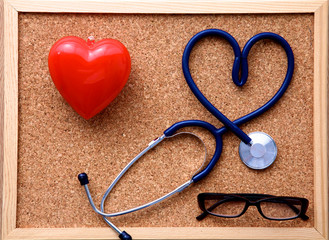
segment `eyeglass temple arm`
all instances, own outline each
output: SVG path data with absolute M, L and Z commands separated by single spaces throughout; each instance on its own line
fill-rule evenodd
M 204 219 L 205 217 L 209 215 L 209 213 L 205 211 L 204 212 L 196 217 L 197 220 L 200 221 Z
M 208 208 L 207 211 L 211 211 L 224 202 L 228 201 L 226 200 L 231 200 L 229 199 L 224 199 L 222 200 L 221 200 L 217 202 Z M 203 220 L 208 214 L 209 216 L 209 213 L 205 211 L 203 213 L 196 217 L 196 219 L 200 221 L 201 220 Z

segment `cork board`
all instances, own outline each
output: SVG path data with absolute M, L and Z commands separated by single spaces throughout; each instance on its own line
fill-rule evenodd
M 83 189 L 77 180 L 77 174 L 84 171 L 90 176 L 90 188 L 95 202 L 99 203 L 105 190 L 122 168 L 152 140 L 175 122 L 190 119 L 201 119 L 219 127 L 222 125 L 196 99 L 186 84 L 181 68 L 181 58 L 185 45 L 195 33 L 208 28 L 219 28 L 227 31 L 236 38 L 241 48 L 250 37 L 260 32 L 270 31 L 281 35 L 290 43 L 295 56 L 295 71 L 291 84 L 281 100 L 270 111 L 240 127 L 246 132 L 262 131 L 272 135 L 278 147 L 278 156 L 273 166 L 263 171 L 250 170 L 241 162 L 238 152 L 239 139 L 231 133 L 225 133 L 223 140 L 223 152 L 219 161 L 209 176 L 181 193 L 149 209 L 112 219 L 117 226 L 143 227 L 312 227 L 314 223 L 313 172 L 313 78 L 314 14 L 183 15 L 103 14 L 57 14 L 19 13 L 19 111 L 17 228 L 30 228 L 107 227 L 102 219 L 91 210 Z M 117 98 L 103 111 L 89 121 L 84 120 L 73 111 L 56 90 L 48 71 L 47 56 L 52 46 L 60 37 L 74 35 L 85 39 L 92 34 L 97 39 L 112 38 L 120 40 L 130 52 L 132 61 L 132 71 L 126 86 Z M 262 105 L 273 96 L 281 84 L 285 75 L 287 62 L 285 54 L 279 45 L 270 41 L 262 41 L 254 46 L 249 55 L 249 80 L 243 88 L 236 87 L 231 80 L 231 73 L 233 53 L 229 44 L 222 39 L 210 37 L 200 42 L 192 52 L 190 64 L 193 77 L 207 98 L 231 120 L 237 119 Z M 115 188 L 105 208 L 108 212 L 122 210 L 142 204 L 161 196 L 188 180 L 201 165 L 204 153 L 202 144 L 194 137 L 182 136 L 164 142 L 137 163 Z M 301 220 L 278 222 L 265 220 L 251 207 L 243 217 L 235 219 L 225 219 L 209 217 L 200 222 L 194 218 L 201 212 L 198 207 L 196 197 L 201 192 L 242 193 L 262 193 L 309 198 L 308 221 Z M 208 148 L 208 161 L 214 152 L 214 139 L 206 132 L 195 128 L 189 130 L 201 136 Z

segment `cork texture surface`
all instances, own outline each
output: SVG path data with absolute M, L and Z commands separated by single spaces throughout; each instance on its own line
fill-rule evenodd
M 295 72 L 290 86 L 280 101 L 271 110 L 240 127 L 247 133 L 262 131 L 272 136 L 278 146 L 278 156 L 273 165 L 264 171 L 251 170 L 240 161 L 238 150 L 240 141 L 233 133 L 225 133 L 223 139 L 223 151 L 219 161 L 213 170 L 206 178 L 167 200 L 145 210 L 111 219 L 118 226 L 141 227 L 298 227 L 312 227 L 314 223 L 313 168 L 313 34 L 314 14 L 223 15 L 63 14 L 19 13 L 19 131 L 17 228 L 106 227 L 101 217 L 92 211 L 84 191 L 76 177 L 81 172 L 88 173 L 90 180 L 89 186 L 95 202 L 98 206 L 107 187 L 126 164 L 166 129 L 176 122 L 191 119 L 204 120 L 219 128 L 223 125 L 205 109 L 193 95 L 186 83 L 181 68 L 181 58 L 185 45 L 194 34 L 208 28 L 217 28 L 227 31 L 234 36 L 242 48 L 248 39 L 258 33 L 269 31 L 279 34 L 289 42 L 295 55 Z M 119 95 L 104 111 L 87 121 L 78 115 L 63 99 L 52 82 L 47 65 L 49 49 L 59 38 L 72 35 L 85 39 L 89 36 L 94 36 L 96 41 L 105 38 L 113 38 L 122 42 L 131 54 L 132 68 L 127 84 Z M 247 84 L 241 88 L 234 85 L 231 79 L 233 52 L 229 44 L 223 39 L 210 37 L 199 42 L 192 51 L 190 62 L 191 71 L 195 81 L 207 98 L 232 121 L 263 105 L 276 93 L 282 83 L 286 72 L 287 62 L 284 50 L 277 44 L 268 40 L 261 41 L 254 46 L 249 55 L 249 76 Z M 188 135 L 181 135 L 165 141 L 134 165 L 116 186 L 105 206 L 106 212 L 120 211 L 154 200 L 189 180 L 203 162 L 204 150 L 202 143 L 195 137 Z M 224 219 L 209 216 L 200 222 L 194 218 L 201 212 L 197 204 L 197 195 L 202 192 L 235 193 L 262 193 L 284 196 L 304 197 L 309 199 L 308 221 L 297 220 L 277 222 L 263 219 L 254 207 L 249 208 L 248 212 L 240 218 Z M 214 152 L 215 140 L 207 131 L 197 128 L 183 129 L 198 134 L 204 141 L 208 151 L 207 162 Z

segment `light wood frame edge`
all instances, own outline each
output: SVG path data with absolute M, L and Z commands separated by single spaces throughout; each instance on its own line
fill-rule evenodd
M 314 114 L 314 137 L 314 147 L 315 219 L 314 228 L 127 228 L 135 239 L 249 239 L 328 239 L 328 122 L 328 88 L 327 84 L 328 76 L 328 0 L 313 1 L 309 0 L 274 1 L 270 0 L 221 0 L 219 5 L 219 0 L 197 1 L 180 0 L 176 1 L 164 0 L 159 1 L 145 0 L 82 0 L 78 1 L 70 0 L 63 1 L 57 0 L 1 0 L 0 13 L 3 13 L 0 20 L 3 27 L 0 40 L 1 45 L 0 56 L 3 55 L 2 65 L 0 69 L 0 96 L 3 100 L 0 107 L 1 135 L 0 148 L 1 152 L 2 168 L 0 175 L 2 183 L 1 230 L 1 240 L 24 239 L 117 239 L 117 235 L 107 228 L 89 228 L 83 229 L 79 228 L 57 229 L 24 229 L 16 228 L 17 178 L 18 117 L 18 12 L 97 12 L 142 13 L 294 13 L 307 12 L 314 13 L 315 20 L 314 45 Z M 188 231 L 190 236 L 185 236 Z
M 0 1 L 0 89 L 3 89 L 4 75 L 4 24 L 3 17 L 4 9 L 4 5 L 3 1 Z M 3 190 L 2 192 L 3 180 L 2 182 L 3 163 L 2 158 L 3 160 L 3 145 L 1 140 L 0 140 L 0 203 L 2 204 Z M 5 102 L 3 100 L 3 91 L 0 90 L 0 124 L 0 126 L 2 121 L 3 123 L 3 112 L 4 114 L 3 108 L 4 104 L 1 104 L 1 103 Z M 0 208 L 0 226 L 3 226 L 2 225 L 2 206 Z M 3 137 L 3 127 L 0 127 L 0 139 Z M 2 236 L 2 228 L 0 227 L 0 236 Z
M 3 99 L 3 118 L 1 123 L 2 131 L 2 137 L 1 141 L 3 154 L 2 165 L 3 170 L 2 175 L 2 224 L 1 228 L 2 240 L 6 239 L 7 235 L 16 228 L 16 214 L 17 192 L 17 151 L 18 141 L 17 137 L 18 131 L 18 25 L 18 13 L 11 4 L 10 2 L 4 1 L 3 6 L 4 43 L 3 47 L 4 55 L 4 81 L 1 83 Z
M 314 42 L 314 82 L 319 84 L 314 84 L 314 113 L 320 113 L 318 114 L 314 114 L 314 154 L 315 160 L 314 181 L 315 187 L 314 191 L 315 207 L 315 228 L 327 239 L 328 237 L 328 1 L 315 11 Z

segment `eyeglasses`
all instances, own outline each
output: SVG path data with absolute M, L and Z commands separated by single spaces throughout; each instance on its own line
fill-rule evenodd
M 304 221 L 310 218 L 305 215 L 308 207 L 309 202 L 306 198 L 290 197 L 278 197 L 270 195 L 260 194 L 232 194 L 210 193 L 202 193 L 198 195 L 198 204 L 203 213 L 197 217 L 197 220 L 202 220 L 209 214 L 219 217 L 232 218 L 240 217 L 242 215 L 246 212 L 249 206 L 256 206 L 261 216 L 267 219 L 280 221 L 293 219 L 301 217 Z

